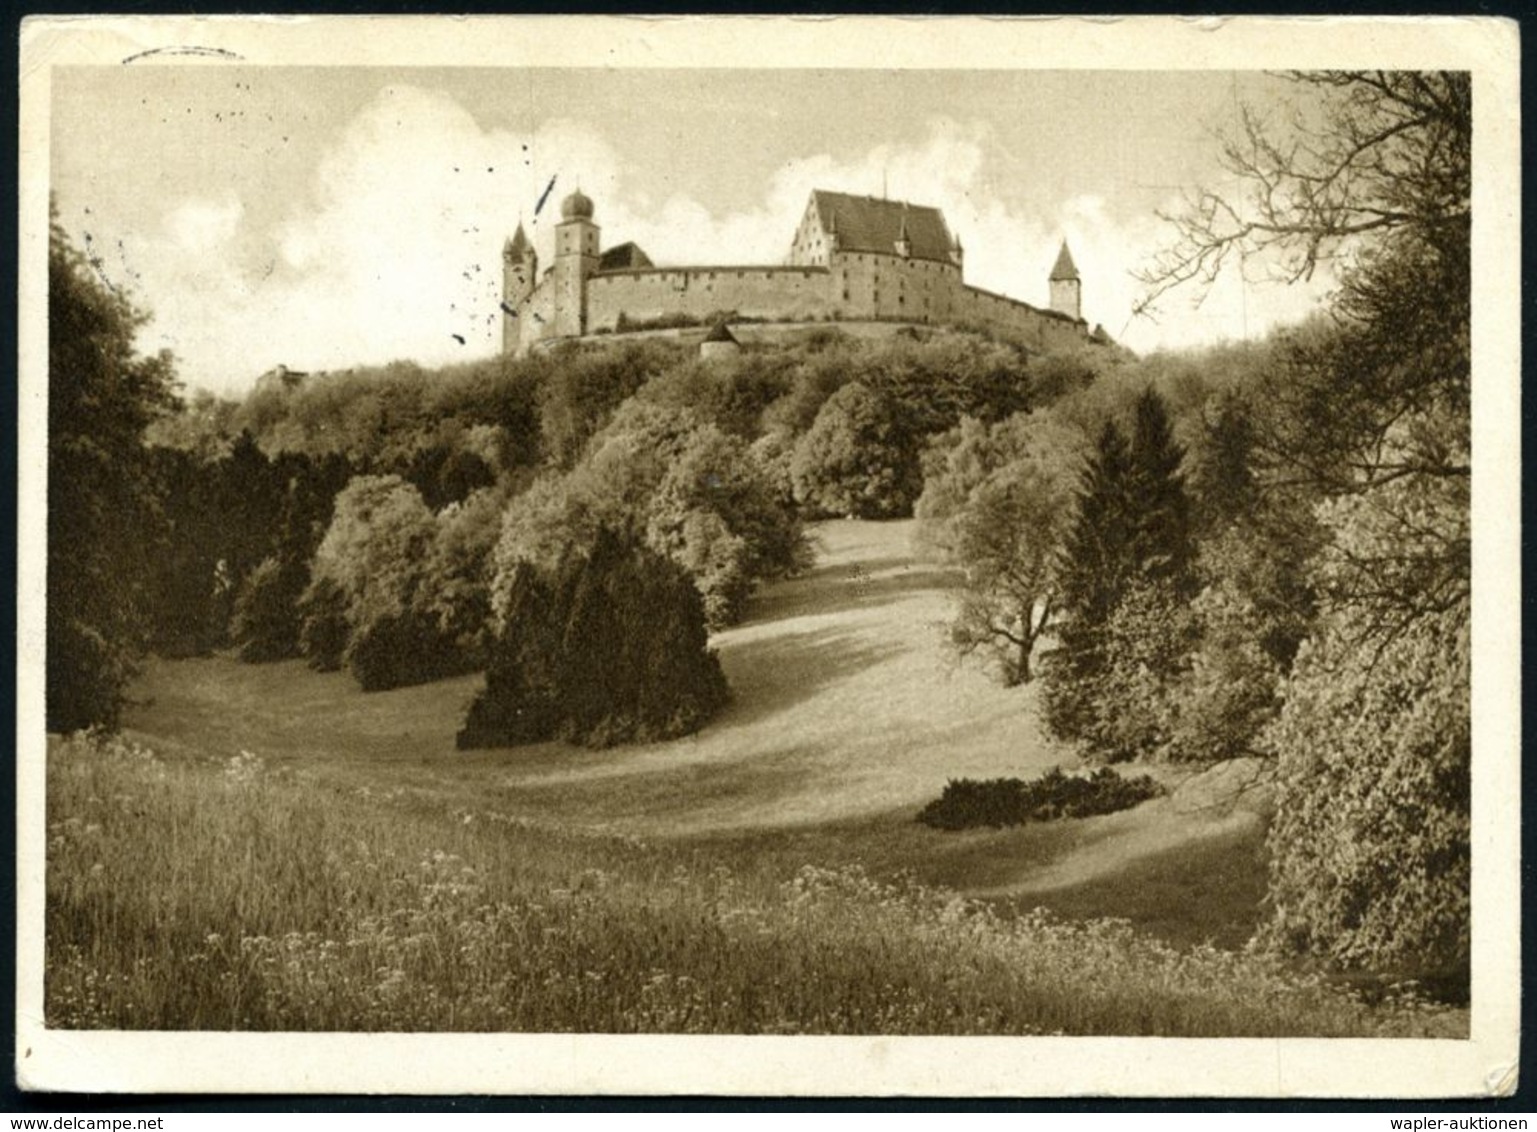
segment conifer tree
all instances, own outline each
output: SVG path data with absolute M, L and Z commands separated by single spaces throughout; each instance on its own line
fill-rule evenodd
M 1150 387 L 1139 396 L 1135 408 L 1127 492 L 1133 530 L 1131 564 L 1138 579 L 1149 583 L 1170 582 L 1178 593 L 1188 597 L 1192 551 L 1190 506 L 1181 471 L 1184 451 L 1175 441 L 1163 399 Z
M 1149 387 L 1136 401 L 1130 446 L 1113 420 L 1106 423 L 1083 478 L 1076 520 L 1064 545 L 1061 567 L 1062 617 L 1059 645 L 1047 670 L 1046 714 L 1049 725 L 1062 737 L 1085 739 L 1094 744 L 1126 733 L 1120 722 L 1131 713 L 1148 720 L 1162 714 L 1162 705 L 1139 701 L 1158 696 L 1168 673 L 1156 672 L 1131 682 L 1111 672 L 1129 653 L 1158 658 L 1161 666 L 1177 665 L 1187 648 L 1183 638 L 1154 639 L 1167 619 L 1148 615 L 1148 609 L 1175 608 L 1193 594 L 1191 512 L 1181 473 L 1183 450 L 1175 441 L 1163 400 Z M 1131 746 L 1118 738 L 1103 754 L 1119 757 L 1152 744 L 1145 733 Z M 1140 702 L 1121 702 L 1130 693 Z M 1135 593 L 1134 608 L 1125 603 Z
M 562 590 L 569 593 L 576 574 L 569 564 L 551 586 L 534 565 L 524 562 L 514 565 L 503 624 L 492 645 L 486 677 L 486 687 L 472 703 L 464 729 L 457 735 L 459 748 L 507 746 L 542 740 L 553 735 L 559 723 L 562 680 L 559 613 L 564 604 Z
M 498 632 L 491 646 L 486 688 L 472 705 L 458 744 L 461 748 L 512 745 L 555 738 L 595 746 L 665 739 L 695 731 L 727 700 L 727 686 L 715 654 L 709 648 L 703 601 L 686 571 L 636 538 L 604 526 L 586 556 L 568 558 L 551 583 L 528 561 L 511 564 L 512 577 L 498 585 L 506 594 Z
M 1128 489 L 1132 474 L 1132 459 L 1125 438 L 1113 420 L 1106 422 L 1081 480 L 1076 519 L 1062 550 L 1062 609 L 1069 625 L 1086 629 L 1105 622 L 1127 583 L 1136 522 Z
M 1065 739 L 1082 736 L 1091 714 L 1094 677 L 1103 669 L 1102 632 L 1130 577 L 1128 566 L 1134 534 L 1134 519 L 1127 490 L 1133 464 L 1126 440 L 1113 420 L 1107 420 L 1082 476 L 1074 520 L 1063 545 L 1059 567 L 1059 642 L 1044 671 L 1046 717 L 1050 728 Z

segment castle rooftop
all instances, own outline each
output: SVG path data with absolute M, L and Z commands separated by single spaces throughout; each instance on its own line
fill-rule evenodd
M 1049 277 L 1050 281 L 1076 281 L 1080 279 L 1078 271 L 1070 253 L 1066 239 L 1064 239 L 1054 266 Z
M 838 249 L 847 252 L 867 252 L 891 255 L 898 254 L 897 243 L 906 239 L 910 258 L 950 263 L 953 241 L 938 208 L 816 189 L 813 195 L 823 230 L 836 235 Z
M 643 250 L 633 242 L 627 242 L 605 250 L 601 255 L 597 270 L 601 272 L 650 269 L 655 266 Z

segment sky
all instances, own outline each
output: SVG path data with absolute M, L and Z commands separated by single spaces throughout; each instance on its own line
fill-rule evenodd
M 1048 272 L 1065 237 L 1082 275 L 1084 316 L 1139 353 L 1249 337 L 1304 316 L 1328 289 L 1328 278 L 1292 288 L 1230 273 L 1208 291 L 1185 290 L 1161 300 L 1155 316 L 1133 314 L 1142 290 L 1132 275 L 1173 238 L 1161 219 L 1196 184 L 1225 187 L 1216 141 L 1242 103 L 1279 108 L 1280 81 L 1257 73 L 1081 71 L 688 70 L 299 67 L 183 64 L 57 68 L 52 93 L 51 186 L 64 228 L 92 257 L 102 278 L 152 314 L 139 347 L 172 350 L 185 385 L 237 396 L 274 365 L 315 372 L 410 358 L 427 366 L 488 356 L 499 348 L 500 247 L 521 220 L 547 265 L 560 198 L 578 187 L 594 200 L 604 247 L 635 240 L 657 264 L 782 262 L 812 189 L 866 193 L 940 207 L 966 248 L 966 282 L 1045 307 Z

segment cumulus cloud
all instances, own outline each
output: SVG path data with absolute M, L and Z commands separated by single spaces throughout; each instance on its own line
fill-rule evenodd
M 268 231 L 252 231 L 239 198 L 171 202 L 159 235 L 135 240 L 130 250 L 140 288 L 156 309 L 153 333 L 180 356 L 187 381 L 234 393 L 278 361 L 299 369 L 333 369 L 410 357 L 427 365 L 490 354 L 499 346 L 500 244 L 521 218 L 547 265 L 560 201 L 577 184 L 594 199 L 605 245 L 634 239 L 659 263 L 780 263 L 812 188 L 877 193 L 939 207 L 965 244 L 967 281 L 1042 306 L 1048 301 L 1047 276 L 1062 238 L 1068 238 L 1084 281 L 1084 315 L 1138 350 L 1237 336 L 1306 310 L 1316 296 L 1295 293 L 1261 304 L 1248 287 L 1223 284 L 1198 307 L 1170 300 L 1159 322 L 1131 317 L 1138 290 L 1130 275 L 1168 236 L 1151 214 L 1122 215 L 1103 197 L 1080 196 L 1045 205 L 1011 188 L 984 125 L 935 119 L 915 142 L 879 146 L 853 159 L 806 153 L 783 163 L 752 207 L 728 211 L 683 189 L 655 201 L 655 186 L 627 182 L 621 156 L 607 138 L 574 121 L 548 120 L 530 135 L 483 128 L 466 108 L 441 92 L 402 84 L 383 89 L 349 124 L 282 221 Z
M 230 195 L 219 201 L 195 199 L 185 201 L 167 214 L 165 226 L 170 237 L 181 251 L 194 255 L 205 255 L 215 253 L 235 236 L 244 213 L 243 203 L 237 197 Z

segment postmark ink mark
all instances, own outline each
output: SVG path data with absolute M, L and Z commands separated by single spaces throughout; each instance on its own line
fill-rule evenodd
M 535 206 L 534 213 L 536 218 L 555 187 L 558 175 L 552 175 L 550 180 Z
M 193 45 L 180 45 L 167 47 L 153 48 L 128 56 L 121 61 L 123 66 L 146 58 L 161 55 L 186 56 L 194 56 L 212 58 L 220 58 L 235 61 L 244 61 L 244 56 L 227 49 Z

